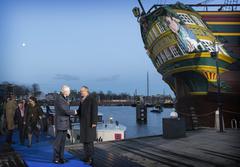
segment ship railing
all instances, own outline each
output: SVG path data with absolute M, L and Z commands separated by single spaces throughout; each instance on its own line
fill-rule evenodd
M 240 4 L 186 4 L 186 6 L 188 6 L 192 7 L 198 11 L 198 12 L 201 11 L 240 11 Z M 174 4 L 155 4 L 157 5 L 153 5 L 148 11 L 147 14 L 151 13 L 155 10 L 161 7 L 165 6 L 170 5 L 170 6 Z
M 239 8 L 240 4 L 191 4 L 187 5 L 190 6 L 194 8 L 201 8 L 199 9 L 203 8 L 204 10 L 202 11 L 229 11 L 227 12 L 234 11 L 240 11 Z M 200 10 L 195 9 L 198 11 Z
M 236 119 L 232 119 L 231 122 L 231 128 L 233 129 L 237 129 L 238 127 L 237 120 Z

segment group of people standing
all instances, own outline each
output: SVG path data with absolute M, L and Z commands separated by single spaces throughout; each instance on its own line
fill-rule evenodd
M 6 101 L 3 105 L 2 110 L 3 111 L 1 119 L 1 133 L 6 133 L 6 143 L 10 144 L 15 144 L 15 143 L 12 138 L 14 129 L 18 128 L 19 138 L 20 144 L 25 145 L 25 140 L 27 137 L 28 141 L 27 147 L 31 147 L 32 145 L 32 135 L 34 134 L 36 137 L 36 142 L 39 142 L 40 128 L 40 120 L 42 119 L 43 113 L 43 112 L 36 98 L 32 96 L 26 101 L 27 100 L 18 100 L 17 102 L 15 95 L 11 95 Z
M 91 95 L 87 86 L 82 86 L 80 90 L 81 98 L 78 109 L 76 110 L 70 110 L 70 104 L 67 97 L 70 95 L 70 87 L 66 85 L 63 85 L 60 93 L 55 97 L 55 101 L 54 105 L 55 109 L 55 117 L 54 122 L 55 126 L 56 134 L 55 140 L 53 144 L 53 163 L 60 164 L 67 162 L 64 158 L 64 151 L 65 143 L 67 135 L 67 130 L 70 129 L 70 115 L 74 115 L 79 117 L 80 123 L 80 142 L 83 143 L 85 156 L 82 160 L 87 164 L 92 165 L 93 163 L 94 146 L 94 142 L 96 139 L 96 128 L 98 120 L 98 105 L 96 99 Z M 17 124 L 19 134 L 19 138 L 20 144 L 25 145 L 25 139 L 28 138 L 28 147 L 31 147 L 32 143 L 32 135 L 35 134 L 36 138 L 36 142 L 38 142 L 40 133 L 39 123 L 42 119 L 48 113 L 44 113 L 36 98 L 32 96 L 27 100 L 21 100 L 17 102 L 15 96 L 11 95 L 4 104 L 3 107 L 4 112 L 3 113 L 6 124 L 6 141 L 9 145 L 14 143 L 12 139 L 14 129 Z M 0 128 L 0 133 L 4 127 Z

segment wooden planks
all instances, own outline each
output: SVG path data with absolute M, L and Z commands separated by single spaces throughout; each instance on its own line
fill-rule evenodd
M 23 160 L 22 160 L 21 156 L 17 154 L 17 153 L 13 151 L 14 152 L 0 153 L 0 167 L 27 167 L 27 166 Z
M 95 144 L 95 150 L 94 163 L 96 167 L 109 167 L 113 166 L 120 167 L 141 166 L 152 167 L 156 166 L 185 167 L 198 166 L 196 167 L 228 166 L 234 167 L 240 166 L 240 130 L 228 130 L 224 133 L 220 133 L 213 129 L 203 129 L 201 130 L 187 132 L 187 137 L 178 139 L 170 140 L 165 139 L 160 136 L 156 136 L 132 139 L 128 139 L 123 141 L 99 143 Z M 67 149 L 72 153 L 81 158 L 83 157 L 83 149 L 81 144 L 67 146 Z

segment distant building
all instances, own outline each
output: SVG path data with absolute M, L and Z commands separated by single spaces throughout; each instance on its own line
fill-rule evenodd
M 46 100 L 49 101 L 54 101 L 55 97 L 56 97 L 57 93 L 49 93 L 45 95 Z

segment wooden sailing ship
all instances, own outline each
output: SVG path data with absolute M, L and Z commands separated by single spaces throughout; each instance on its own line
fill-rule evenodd
M 234 7 L 240 4 L 232 5 L 232 10 L 228 11 L 223 11 L 228 5 L 185 5 L 181 3 L 162 5 L 154 5 L 146 13 L 140 1 L 141 11 L 136 6 L 133 10 L 134 15 L 137 17 L 139 22 L 144 46 L 148 55 L 158 72 L 163 75 L 163 80 L 169 85 L 176 95 L 176 102 L 175 107 L 180 116 L 185 118 L 187 123 L 187 128 L 202 127 L 214 127 L 215 112 L 219 106 L 223 107 L 224 115 L 224 123 L 226 127 L 230 127 L 233 122 L 240 125 L 240 108 L 237 100 L 240 96 L 240 59 L 239 55 L 240 51 L 239 47 L 240 43 L 240 12 Z M 206 9 L 214 6 L 214 10 L 205 10 L 205 11 L 193 8 L 202 7 Z M 218 92 L 218 86 L 220 91 L 222 92 Z

